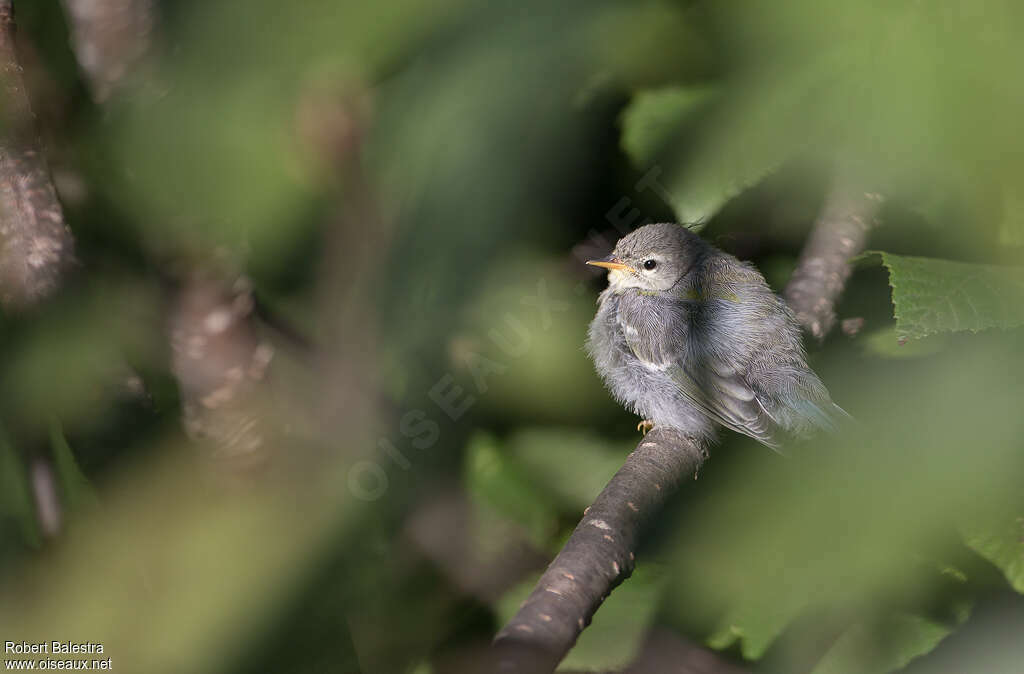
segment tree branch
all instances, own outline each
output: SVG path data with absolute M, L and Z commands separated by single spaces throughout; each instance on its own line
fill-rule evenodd
M 35 304 L 55 290 L 74 257 L 73 237 L 67 226 L 44 158 L 39 149 L 34 126 L 34 118 L 24 84 L 15 48 L 15 27 L 11 0 L 0 0 L 0 83 L 4 96 L 0 104 L 0 303 L 6 308 L 22 308 Z
M 656 514 L 681 481 L 697 472 L 706 457 L 705 449 L 692 440 L 674 431 L 655 428 L 640 443 L 590 507 L 561 551 L 551 564 L 519 611 L 497 635 L 494 642 L 498 672 L 551 672 L 568 651 L 611 590 L 628 577 L 634 568 L 634 553 L 643 525 Z
M 65 220 L 46 162 L 39 148 L 34 117 L 18 60 L 15 40 L 16 28 L 11 0 L 0 0 L 0 88 L 4 92 L 0 104 L 0 305 L 9 310 L 28 309 L 48 297 L 57 289 L 74 258 L 74 240 Z M 52 538 L 59 533 L 63 518 L 54 480 L 54 472 L 50 459 L 40 454 L 32 458 L 31 483 L 40 529 L 45 537 Z
M 835 305 L 851 272 L 850 260 L 864 249 L 869 231 L 882 199 L 880 195 L 855 188 L 855 182 L 839 176 L 827 195 L 821 212 L 802 251 L 795 270 L 784 292 L 784 297 L 802 327 L 818 340 L 824 339 L 836 322 Z

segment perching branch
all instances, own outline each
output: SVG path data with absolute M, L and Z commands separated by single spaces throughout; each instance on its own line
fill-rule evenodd
M 550 672 L 571 648 L 602 602 L 619 583 L 628 578 L 634 567 L 634 552 L 644 525 L 656 514 L 681 481 L 696 474 L 706 457 L 706 451 L 692 440 L 674 431 L 655 428 L 640 443 L 590 507 L 561 551 L 542 576 L 534 590 L 517 613 L 495 638 L 496 665 L 499 672 Z
M 868 232 L 874 223 L 874 217 L 882 200 L 880 195 L 855 188 L 853 182 L 843 178 L 837 178 L 828 194 L 821 212 L 806 242 L 794 272 L 784 291 L 784 296 L 801 326 L 817 339 L 824 339 L 836 322 L 835 304 L 851 272 L 850 260 L 864 249 Z
M 34 118 L 25 87 L 15 48 L 15 27 L 11 0 L 0 0 L 0 87 L 4 91 L 0 104 L 0 304 L 9 309 L 25 308 L 38 302 L 56 289 L 74 257 L 73 237 L 67 226 L 44 158 L 40 150 L 34 126 Z

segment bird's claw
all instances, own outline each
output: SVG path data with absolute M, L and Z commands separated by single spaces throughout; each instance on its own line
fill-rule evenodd
M 654 426 L 654 422 L 650 420 L 644 420 L 640 421 L 637 425 L 637 430 L 641 432 L 645 436 Z

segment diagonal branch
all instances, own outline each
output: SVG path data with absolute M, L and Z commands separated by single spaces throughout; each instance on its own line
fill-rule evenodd
M 882 196 L 856 188 L 856 183 L 839 176 L 834 182 L 798 260 L 797 266 L 784 291 L 784 297 L 802 327 L 818 340 L 824 339 L 836 322 L 835 305 L 851 272 L 851 259 L 863 250 L 876 213 L 882 201 Z
M 590 507 L 561 551 L 551 564 L 518 612 L 498 634 L 494 643 L 499 672 L 531 672 L 551 671 L 573 645 L 602 602 L 615 587 L 630 575 L 634 566 L 634 552 L 644 525 L 655 515 L 685 477 L 696 474 L 706 456 L 706 451 L 693 440 L 672 431 L 656 428 L 646 436 Z
M 0 306 L 7 310 L 29 309 L 56 291 L 74 258 L 74 239 L 64 220 L 63 212 L 38 142 L 33 114 L 16 51 L 14 14 L 11 0 L 0 0 L 0 89 L 3 93 L 0 103 Z M 40 455 L 32 460 L 31 485 L 40 527 L 45 536 L 54 537 L 60 532 L 62 518 L 61 505 L 56 492 L 51 461 Z

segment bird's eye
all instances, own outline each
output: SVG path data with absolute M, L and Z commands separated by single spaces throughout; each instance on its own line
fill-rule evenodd
M 656 268 L 657 264 L 656 260 L 652 259 L 647 259 L 649 260 L 644 261 L 643 265 L 644 269 L 648 270 L 652 270 Z

